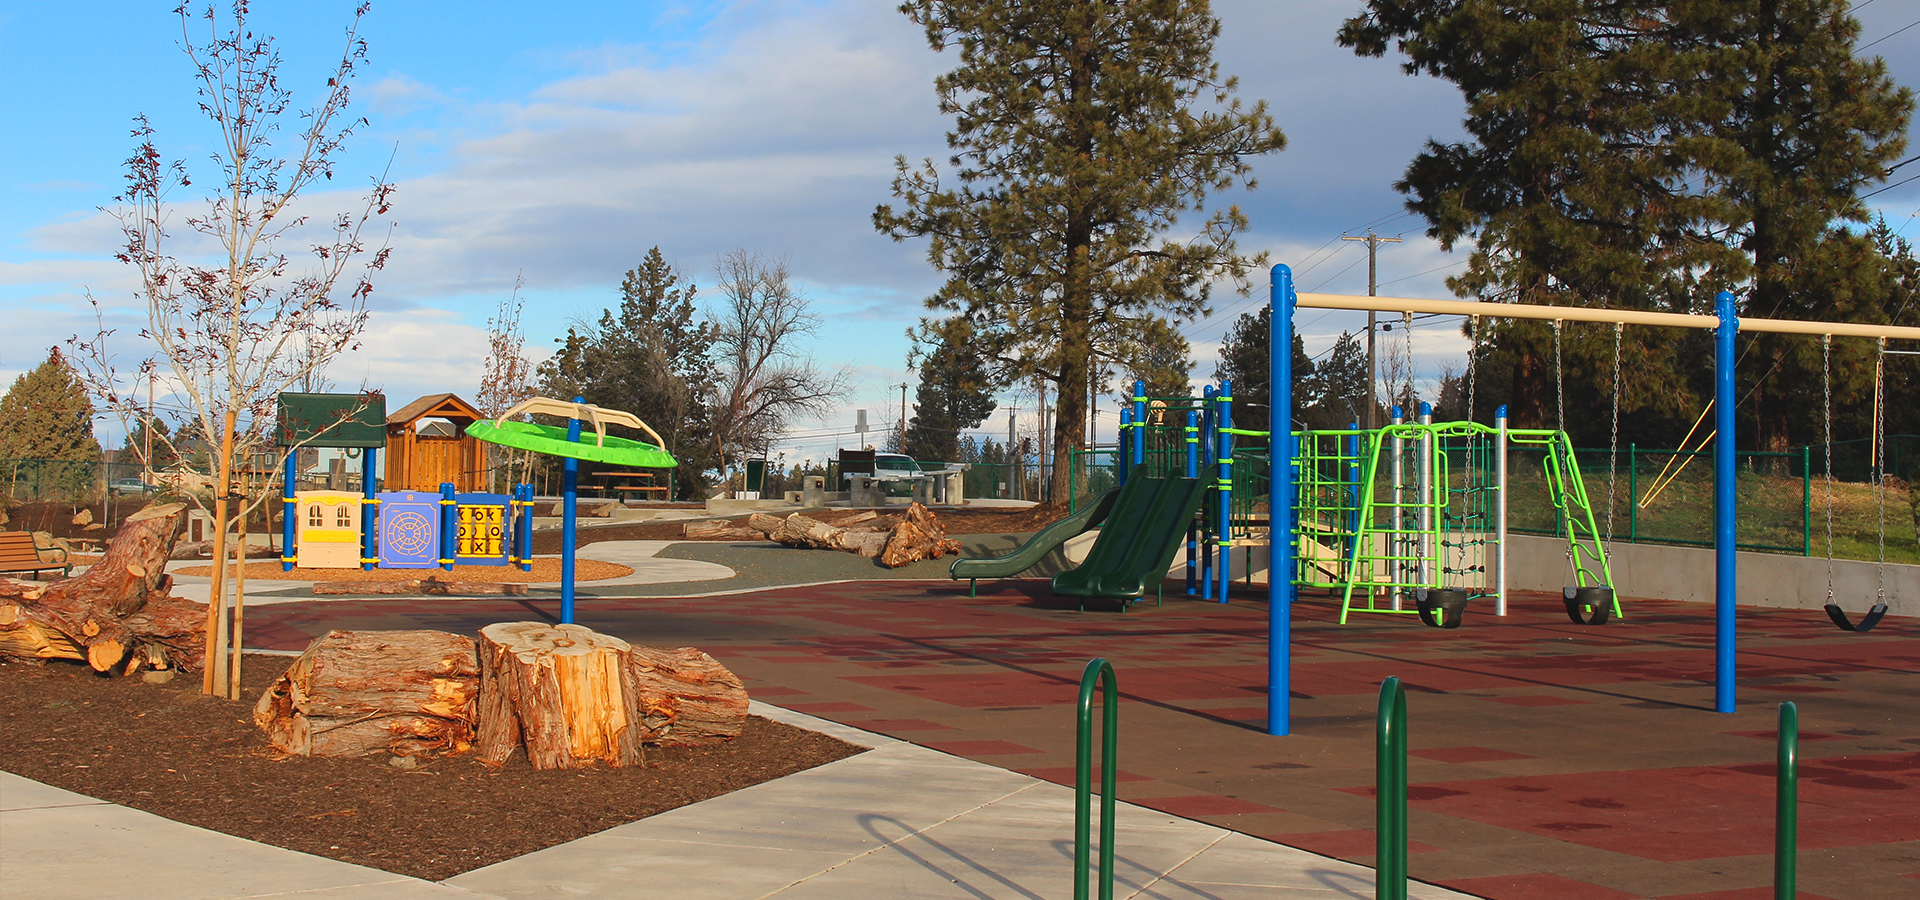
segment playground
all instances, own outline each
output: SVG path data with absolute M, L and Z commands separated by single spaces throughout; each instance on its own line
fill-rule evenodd
M 693 647 L 712 655 L 759 702 L 1059 785 L 1086 782 L 1089 758 L 1067 724 L 1088 699 L 1087 661 L 1109 660 L 1118 679 L 1117 764 L 1103 769 L 1123 800 L 1160 813 L 1383 871 L 1376 896 L 1406 898 L 1402 877 L 1490 900 L 1763 897 L 1796 880 L 1805 898 L 1920 897 L 1920 819 L 1906 794 L 1920 785 L 1920 654 L 1914 650 L 1915 571 L 1886 556 L 1882 514 L 1877 560 L 1819 559 L 1810 552 L 1812 497 L 1830 512 L 1842 493 L 1808 464 L 1779 477 L 1743 477 L 1725 436 L 1680 491 L 1711 491 L 1711 526 L 1662 545 L 1621 542 L 1619 446 L 1602 478 L 1562 428 L 1513 427 L 1502 408 L 1491 423 L 1436 420 L 1428 404 L 1396 409 L 1384 427 L 1274 431 L 1291 404 L 1281 363 L 1272 420 L 1238 422 L 1230 383 L 1193 398 L 1149 398 L 1137 384 L 1109 459 L 1112 488 L 1086 490 L 1051 524 L 1015 513 L 974 518 L 1021 532 L 955 535 L 963 558 L 925 560 L 882 574 L 868 557 L 754 541 L 676 541 L 637 525 L 582 528 L 577 517 L 579 462 L 660 467 L 673 464 L 657 434 L 628 413 L 537 397 L 520 410 L 567 420 L 565 427 L 500 419 L 469 422 L 465 437 L 565 459 L 560 527 L 535 539 L 532 490 L 486 495 L 459 484 L 374 494 L 370 435 L 364 493 L 290 492 L 279 576 L 253 582 L 244 643 L 250 652 L 296 656 L 335 632 L 487 633 L 507 622 L 574 629 L 616 646 Z M 329 590 L 297 570 L 449 570 L 457 564 L 530 570 L 515 596 L 394 599 Z M 1501 316 L 1588 320 L 1637 324 L 1718 327 L 1718 371 L 1732 371 L 1732 299 L 1723 294 L 1720 318 L 1503 305 Z M 1293 294 L 1277 267 L 1275 306 L 1374 303 L 1482 316 L 1480 304 Z M 1394 777 L 1376 699 L 1385 683 L 1406 689 L 1405 762 Z M 1754 319 L 1738 327 L 1901 339 L 1914 330 Z M 1796 501 L 1802 512 L 1797 557 L 1780 529 L 1741 529 L 1736 509 L 1775 519 Z M 269 837 L 258 808 L 220 825 L 240 837 Z M 1890 492 L 1884 468 L 1871 470 L 1870 499 L 1881 510 Z M 1798 801 L 1776 805 L 1777 778 L 1800 777 Z M 653 444 L 607 434 L 607 423 L 643 429 Z M 1711 410 L 1721 435 L 1731 435 L 1731 399 Z M 1797 730 L 1774 725 L 1789 699 L 1800 711 Z M 476 859 L 499 857 L 444 843 L 432 852 Z M 1289 346 L 1290 318 L 1275 316 L 1274 346 Z M 524 697 L 567 704 L 588 696 L 561 691 Z M 1382 813 L 1403 792 L 1405 829 Z M 1776 830 L 1776 811 L 1798 816 L 1798 831 Z M 205 582 L 178 568 L 183 598 Z M 409 846 L 398 831 L 379 833 L 379 847 Z M 466 871 L 409 859 L 414 872 Z M 1640 491 L 1630 461 L 1626 497 Z
M 1073 781 L 1072 705 L 1081 666 L 1094 655 L 1110 658 L 1121 676 L 1119 797 L 1127 801 L 1364 865 L 1373 862 L 1373 702 L 1381 678 L 1397 674 L 1409 685 L 1412 877 L 1491 898 L 1762 897 L 1771 871 L 1773 712 L 1782 699 L 1802 707 L 1801 897 L 1915 896 L 1920 824 L 1907 795 L 1920 786 L 1920 654 L 1911 648 L 1920 631 L 1896 617 L 1866 636 L 1836 631 L 1818 610 L 1743 610 L 1743 703 L 1734 715 L 1713 714 L 1711 608 L 1630 597 L 1633 616 L 1598 630 L 1570 623 L 1556 595 L 1516 594 L 1507 618 L 1478 617 L 1458 632 L 1427 629 L 1404 617 L 1362 617 L 1343 627 L 1326 597 L 1296 604 L 1295 735 L 1281 741 L 1264 735 L 1264 601 L 1239 595 L 1229 605 L 1178 598 L 1122 616 L 1076 610 L 1037 581 L 984 585 L 976 599 L 951 582 L 857 582 L 698 599 L 582 596 L 578 620 L 608 635 L 707 648 L 741 675 L 753 695 L 770 703 L 1063 784 Z M 256 647 L 295 651 L 330 628 L 463 630 L 554 608 L 552 601 L 436 600 L 279 602 L 254 614 Z

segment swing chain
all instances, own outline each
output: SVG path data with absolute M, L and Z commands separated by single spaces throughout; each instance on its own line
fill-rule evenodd
M 1565 432 L 1564 405 L 1563 366 L 1562 353 L 1562 321 L 1555 319 L 1552 324 L 1554 342 L 1555 362 L 1556 396 L 1556 429 Z
M 1826 552 L 1826 600 L 1828 604 L 1834 604 L 1833 572 L 1834 534 L 1833 511 L 1833 435 L 1832 414 L 1831 355 L 1832 335 L 1822 335 L 1823 368 L 1823 404 L 1824 416 L 1825 488 Z
M 1480 341 L 1480 316 L 1469 317 L 1470 341 L 1470 353 L 1469 358 L 1467 420 L 1474 420 L 1476 411 L 1477 367 L 1477 360 Z
M 1886 338 L 1882 337 L 1877 340 L 1878 352 L 1876 356 L 1874 406 L 1873 414 L 1875 474 L 1879 521 L 1878 532 L 1879 545 L 1877 603 L 1884 606 L 1886 599 L 1886 463 L 1884 396 L 1884 374 L 1886 346 Z
M 1612 414 L 1606 533 L 1606 541 L 1610 553 L 1614 537 L 1616 492 L 1617 486 L 1617 459 L 1621 400 L 1622 356 L 1622 345 L 1623 323 L 1615 322 L 1614 327 L 1614 344 Z

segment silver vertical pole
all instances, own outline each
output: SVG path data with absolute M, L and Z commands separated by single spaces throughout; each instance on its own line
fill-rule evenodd
M 1422 432 L 1419 445 L 1419 460 L 1418 487 L 1420 500 L 1419 511 L 1420 546 L 1419 579 L 1422 585 L 1437 586 L 1429 561 L 1432 555 L 1429 535 L 1433 525 L 1433 513 L 1436 503 L 1437 492 L 1444 488 L 1433 479 L 1435 458 L 1432 432 Z M 1431 403 L 1422 400 L 1419 407 L 1421 425 L 1432 425 Z
M 1508 547 L 1508 433 L 1507 407 L 1502 405 L 1496 410 L 1495 465 L 1496 491 L 1495 522 L 1496 559 L 1496 578 L 1495 583 L 1496 613 L 1499 617 L 1507 615 Z
M 1391 497 L 1394 504 L 1391 514 L 1392 530 L 1388 538 L 1392 543 L 1385 549 L 1395 557 L 1404 557 L 1409 544 L 1401 534 L 1405 526 L 1405 508 L 1400 505 L 1406 501 L 1403 471 L 1404 440 L 1395 432 L 1391 438 Z M 1392 565 L 1393 579 L 1397 582 L 1406 582 L 1409 569 L 1404 559 L 1396 558 Z M 1396 587 L 1390 589 L 1391 597 L 1391 608 L 1396 611 L 1402 610 L 1403 589 Z M 1404 414 L 1401 406 L 1395 405 L 1391 407 L 1391 426 L 1400 426 L 1404 420 Z

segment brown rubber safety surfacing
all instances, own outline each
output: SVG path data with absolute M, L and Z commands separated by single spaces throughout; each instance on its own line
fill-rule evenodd
M 466 756 L 419 759 L 412 770 L 393 767 L 385 755 L 355 759 L 280 758 L 250 721 L 251 709 L 261 690 L 284 670 L 289 657 L 247 657 L 242 702 L 202 697 L 199 676 L 185 675 L 160 686 L 134 678 L 105 678 L 74 664 L 0 662 L 0 769 L 69 790 L 246 839 L 419 878 L 438 880 L 862 752 L 860 747 L 802 729 L 750 716 L 740 738 L 726 744 L 694 749 L 648 748 L 645 767 L 535 772 L 521 752 L 496 771 Z

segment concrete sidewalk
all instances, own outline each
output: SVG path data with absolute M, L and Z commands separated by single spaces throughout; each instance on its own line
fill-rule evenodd
M 1059 785 L 757 702 L 754 713 L 874 748 L 865 753 L 434 883 L 246 841 L 0 773 L 0 898 L 63 900 L 118 894 L 132 881 L 152 900 L 293 896 L 323 898 L 674 898 L 678 900 L 752 900 L 889 896 L 961 900 L 1066 898 L 1072 895 L 1072 791 Z M 1373 897 L 1372 870 L 1122 802 L 1118 816 L 1116 897 L 1327 900 Z M 1415 883 L 1411 896 L 1433 900 L 1469 896 Z

